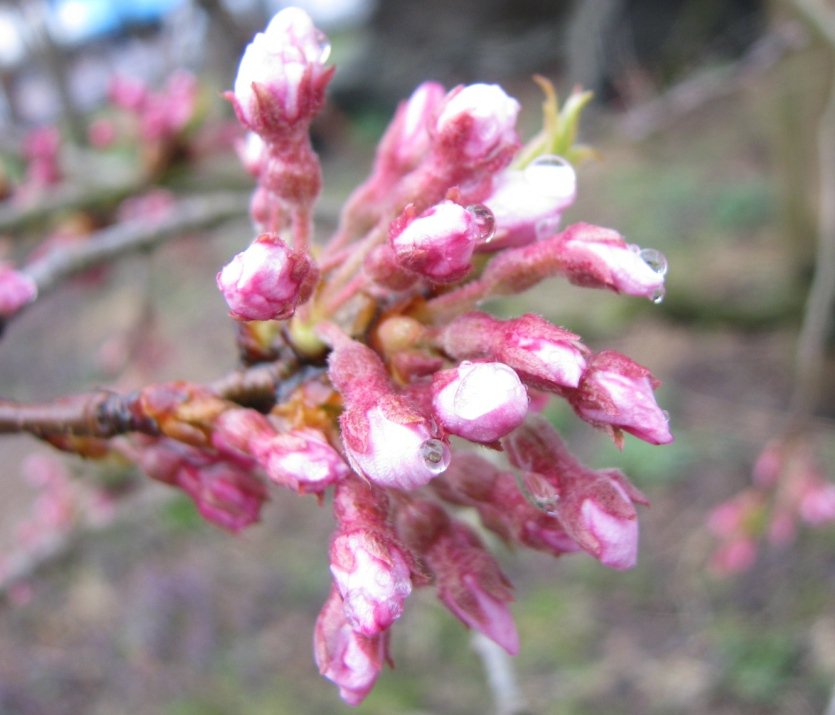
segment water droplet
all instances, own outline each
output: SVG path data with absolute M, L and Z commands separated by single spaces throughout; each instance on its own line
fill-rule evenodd
M 423 442 L 420 448 L 421 454 L 428 469 L 435 474 L 439 474 L 446 470 L 449 463 L 450 455 L 448 447 L 440 440 L 432 438 Z
M 322 64 L 326 63 L 330 56 L 332 48 L 331 42 L 324 32 L 317 30 L 316 37 L 316 41 L 319 47 L 320 51 L 318 62 Z
M 655 290 L 650 299 L 654 304 L 660 304 L 663 302 L 665 295 L 665 288 L 662 286 Z
M 552 515 L 556 513 L 556 506 L 559 500 L 559 495 L 555 487 L 551 484 L 541 475 L 533 473 L 519 474 L 514 472 L 514 478 L 521 493 L 528 503 L 537 509 L 547 514 Z
M 670 414 L 667 410 L 662 410 L 662 415 L 665 421 L 668 422 L 670 421 Z
M 641 251 L 641 247 L 636 244 L 628 244 L 628 250 L 632 253 L 636 255 L 640 256 Z
M 649 248 L 644 248 L 639 251 L 639 256 L 650 268 L 654 272 L 662 276 L 666 275 L 668 268 L 668 262 L 663 253 L 655 249 Z
M 555 198 L 568 198 L 576 194 L 576 174 L 570 163 L 561 157 L 554 155 L 542 155 L 533 160 L 524 170 L 524 176 L 542 195 Z
M 544 218 L 537 222 L 535 226 L 535 234 L 537 240 L 544 240 L 556 234 L 559 228 L 561 217 L 559 216 L 550 217 Z
M 495 231 L 495 217 L 492 211 L 486 206 L 482 204 L 474 204 L 465 208 L 473 217 L 476 229 L 476 238 L 479 243 L 487 243 L 493 238 Z

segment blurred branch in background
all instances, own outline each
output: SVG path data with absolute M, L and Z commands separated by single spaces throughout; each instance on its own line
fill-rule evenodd
M 832 327 L 832 312 L 835 301 L 835 77 L 831 81 L 827 104 L 820 118 L 817 131 L 818 165 L 818 202 L 817 255 L 814 278 L 810 289 L 802 327 L 797 347 L 795 392 L 792 399 L 793 419 L 802 425 L 819 404 L 829 334 Z M 835 60 L 835 9 L 818 0 L 791 0 L 792 4 L 811 28 L 829 47 L 830 60 Z

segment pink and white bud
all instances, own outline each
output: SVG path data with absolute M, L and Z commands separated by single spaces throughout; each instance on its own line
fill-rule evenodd
M 629 569 L 636 564 L 638 552 L 638 521 L 637 514 L 631 499 L 621 484 L 624 478 L 617 470 L 602 470 L 597 472 L 595 477 L 573 483 L 556 506 L 557 515 L 571 538 L 603 564 L 616 569 Z
M 437 110 L 446 93 L 444 87 L 436 82 L 427 81 L 418 86 L 407 100 L 399 105 L 393 119 L 380 141 L 377 150 L 372 178 L 382 185 L 383 180 L 390 182 L 413 170 L 428 153 L 430 146 L 429 130 L 434 121 Z
M 556 430 L 544 418 L 533 418 L 502 441 L 512 464 L 522 470 L 538 474 L 556 489 L 557 497 L 553 502 L 553 511 L 572 540 L 604 564 L 613 568 L 624 569 L 632 567 L 637 559 L 638 537 L 638 520 L 633 503 L 647 504 L 647 500 L 620 471 L 614 469 L 594 470 L 587 468 L 571 455 Z
M 0 262 L 0 317 L 10 317 L 23 307 L 36 299 L 38 292 L 37 284 L 30 276 L 13 268 L 10 264 Z
M 495 233 L 490 240 L 479 246 L 480 251 L 494 251 L 509 247 L 526 245 L 556 232 L 562 212 L 573 203 L 576 196 L 576 174 L 570 165 L 559 157 L 547 155 L 539 157 L 524 170 L 507 169 L 495 177 L 490 195 L 483 202 L 495 216 Z
M 389 380 L 386 369 L 378 355 L 368 347 L 351 339 L 336 345 L 329 358 L 329 373 L 332 383 L 342 394 L 345 407 L 340 418 L 341 433 L 346 455 L 353 469 L 371 481 L 382 486 L 411 489 L 422 486 L 446 469 L 450 460 L 450 450 L 433 423 L 432 419 L 407 398 L 397 393 Z
M 216 461 L 206 465 L 185 464 L 177 471 L 176 484 L 193 499 L 201 515 L 207 520 L 223 528 L 236 533 L 259 520 L 261 506 L 268 497 L 263 483 L 249 471 L 227 461 Z
M 462 166 L 491 168 L 495 171 L 505 166 L 520 145 L 515 126 L 520 107 L 518 101 L 508 96 L 499 85 L 474 84 L 453 89 L 440 105 L 432 133 L 434 150 L 447 161 Z
M 443 350 L 457 359 L 485 359 L 499 361 L 511 367 L 527 385 L 553 391 L 565 387 L 576 387 L 586 366 L 587 349 L 580 343 L 578 336 L 533 314 L 526 314 L 518 318 L 502 321 L 480 312 L 471 312 L 456 319 L 445 328 L 440 336 Z
M 584 420 L 596 426 L 606 427 L 614 431 L 616 439 L 618 429 L 627 432 L 649 443 L 658 445 L 671 443 L 674 439 L 669 428 L 668 417 L 659 407 L 652 392 L 659 383 L 649 370 L 621 354 L 611 351 L 604 351 L 593 356 L 577 389 L 567 394 L 567 398 L 578 415 Z
M 324 435 L 318 430 L 310 428 L 301 428 L 284 433 L 276 433 L 268 439 L 253 443 L 253 453 L 272 481 L 301 493 L 311 493 L 320 494 L 329 486 L 347 477 L 351 471 L 342 457 L 330 444 Z
M 399 263 L 407 269 L 415 272 L 436 283 L 449 283 L 462 279 L 472 268 L 471 259 L 480 233 L 474 217 L 467 209 L 451 201 L 443 201 L 415 217 L 413 207 L 408 205 L 400 217 L 390 225 L 389 242 Z
M 258 178 L 264 168 L 266 148 L 266 144 L 260 135 L 252 131 L 246 133 L 245 139 L 240 139 L 236 141 L 234 147 L 244 169 L 252 176 Z
M 570 282 L 581 286 L 607 288 L 619 293 L 648 298 L 659 302 L 664 296 L 664 278 L 667 268 L 667 261 L 661 253 L 653 249 L 644 249 L 628 244 L 617 231 L 586 224 L 580 223 L 571 226 L 558 236 L 556 247 L 563 270 Z
M 388 629 L 402 614 L 405 600 L 412 591 L 411 572 L 409 562 L 384 529 L 340 529 L 331 542 L 330 553 L 330 568 L 336 586 L 343 600 L 346 618 L 356 632 L 370 637 Z
M 517 654 L 519 646 L 518 633 L 508 606 L 513 599 L 511 591 L 512 585 L 474 532 L 462 522 L 451 520 L 441 508 L 431 502 L 422 500 L 412 502 L 398 513 L 398 528 L 406 544 L 422 557 L 434 575 L 439 598 L 450 611 L 466 625 L 484 634 L 511 654 Z
M 384 663 L 388 661 L 388 633 L 367 637 L 354 631 L 345 616 L 342 599 L 334 586 L 320 613 L 315 624 L 313 647 L 315 661 L 321 674 L 338 686 L 343 701 L 353 706 L 359 705 L 371 691 L 382 669 Z
M 386 290 L 399 292 L 409 289 L 419 281 L 419 276 L 406 268 L 399 262 L 392 246 L 386 243 L 378 245 L 368 253 L 364 261 L 363 268 L 367 276 L 378 286 Z
M 436 492 L 445 500 L 458 505 L 476 507 L 483 526 L 495 533 L 506 542 L 519 544 L 559 556 L 577 551 L 581 548 L 568 535 L 560 522 L 553 513 L 554 498 L 542 499 L 540 508 L 534 507 L 522 493 L 513 474 L 499 469 L 489 461 L 473 453 L 458 453 L 443 477 L 431 483 Z M 533 498 L 541 496 L 528 479 L 525 487 Z M 547 491 L 554 495 L 555 490 L 543 480 Z M 550 506 L 546 509 L 545 505 L 546 500 Z
M 523 422 L 528 410 L 528 398 L 525 388 L 512 368 L 499 362 L 473 363 L 465 361 L 455 368 L 435 373 L 432 385 L 434 413 L 446 431 L 472 441 L 486 443 L 499 439 L 517 427 Z
M 356 471 L 378 485 L 410 490 L 424 485 L 443 472 L 449 464 L 451 455 L 448 445 L 443 441 L 430 420 L 414 408 L 413 404 L 394 394 L 382 395 L 373 405 L 353 404 L 346 407 L 340 419 L 343 442 L 349 462 Z
M 309 299 L 318 276 L 318 270 L 310 256 L 289 247 L 275 234 L 265 233 L 255 239 L 246 250 L 236 255 L 217 275 L 217 284 L 227 302 L 232 317 L 239 320 L 283 320 L 292 316 L 297 306 Z
M 226 94 L 232 102 L 241 122 L 249 128 L 265 137 L 281 138 L 298 126 L 306 126 L 323 105 L 325 89 L 334 69 L 325 67 L 330 47 L 324 34 L 316 28 L 308 15 L 301 9 L 289 7 L 275 15 L 263 33 L 257 33 L 246 49 L 240 63 L 232 93 Z

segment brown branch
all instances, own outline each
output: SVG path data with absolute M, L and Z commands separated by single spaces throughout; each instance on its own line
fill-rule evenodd
M 162 431 L 153 414 L 147 414 L 145 397 L 164 393 L 165 385 L 148 387 L 125 395 L 103 390 L 97 390 L 51 401 L 38 403 L 24 403 L 8 400 L 0 400 L 0 433 L 27 433 L 46 439 L 75 438 L 79 437 L 104 439 L 131 432 L 158 435 Z M 279 389 L 297 374 L 305 381 L 321 374 L 322 368 L 315 366 L 301 366 L 290 359 L 231 372 L 203 388 L 194 385 L 196 394 L 207 392 L 217 397 L 239 405 L 270 409 L 276 402 Z
M 22 269 L 37 283 L 39 296 L 46 293 L 66 278 L 125 254 L 151 248 L 170 238 L 193 230 L 210 228 L 226 220 L 246 215 L 248 197 L 241 194 L 222 193 L 214 195 L 207 195 L 181 200 L 164 219 L 157 222 L 144 222 L 135 220 L 114 225 L 92 234 L 88 241 L 52 252 Z

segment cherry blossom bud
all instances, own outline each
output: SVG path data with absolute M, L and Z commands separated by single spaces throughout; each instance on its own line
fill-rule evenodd
M 398 260 L 393 248 L 388 244 L 379 244 L 367 255 L 363 265 L 365 273 L 376 285 L 388 290 L 400 292 L 411 287 L 420 279 L 418 275 L 404 267 Z
M 483 525 L 507 542 L 513 542 L 558 556 L 578 551 L 580 547 L 568 535 L 553 511 L 535 507 L 523 495 L 512 473 L 500 470 L 489 461 L 473 453 L 458 453 L 443 477 L 433 482 L 432 486 L 443 499 L 459 505 L 476 507 Z
M 0 316 L 5 317 L 11 316 L 23 307 L 36 299 L 38 291 L 36 283 L 30 276 L 15 269 L 7 263 L 0 263 Z
M 336 586 L 343 600 L 346 618 L 354 630 L 367 636 L 372 636 L 385 630 L 402 614 L 404 602 L 412 590 L 410 559 L 400 546 L 389 522 L 386 508 L 368 509 L 362 500 L 375 502 L 381 506 L 385 503 L 385 495 L 377 492 L 369 485 L 352 478 L 336 488 L 335 505 L 339 526 L 330 546 L 330 568 Z
M 539 316 L 526 314 L 518 318 L 502 321 L 480 312 L 471 312 L 456 319 L 442 331 L 441 341 L 444 351 L 458 359 L 485 359 L 499 361 L 511 367 L 526 384 L 542 389 L 557 390 L 563 387 L 577 387 L 586 364 L 586 349 L 579 341 L 579 337 L 564 329 L 553 325 Z
M 446 93 L 444 87 L 438 83 L 429 81 L 418 86 L 407 100 L 399 105 L 392 121 L 380 141 L 378 146 L 372 179 L 382 183 L 383 178 L 390 181 L 411 171 L 426 155 L 430 146 L 429 130 L 438 107 Z
M 236 141 L 235 148 L 237 154 L 245 170 L 252 176 L 257 178 L 262 171 L 264 164 L 264 159 L 266 144 L 261 136 L 255 132 L 249 131 L 244 139 Z
M 275 15 L 263 33 L 258 33 L 246 49 L 239 66 L 233 92 L 228 94 L 242 123 L 265 137 L 280 137 L 300 125 L 305 127 L 323 105 L 325 88 L 333 73 L 333 68 L 326 68 L 324 64 L 329 53 L 329 45 L 324 34 L 317 30 L 309 16 L 301 9 L 289 7 Z
M 336 346 L 329 358 L 329 374 L 334 385 L 342 394 L 345 405 L 340 422 L 343 443 L 347 457 L 353 469 L 376 484 L 404 489 L 413 489 L 423 485 L 445 470 L 450 460 L 449 447 L 442 439 L 431 419 L 411 401 L 396 392 L 390 383 L 383 363 L 373 350 L 355 341 L 347 341 Z
M 623 430 L 649 443 L 657 445 L 671 443 L 674 439 L 670 431 L 667 416 L 656 403 L 653 392 L 659 383 L 647 369 L 623 355 L 613 351 L 604 351 L 593 356 L 578 388 L 567 394 L 567 398 L 578 415 L 591 424 L 611 429 L 619 440 L 617 430 Z
M 277 433 L 268 439 L 253 443 L 253 452 L 257 460 L 263 467 L 272 481 L 301 493 L 321 493 L 330 485 L 348 476 L 350 469 L 341 456 L 330 444 L 320 431 L 310 428 L 301 428 L 284 433 Z
M 337 589 L 333 587 L 316 621 L 313 644 L 315 661 L 321 674 L 338 686 L 343 701 L 353 706 L 359 705 L 371 691 L 384 664 L 388 659 L 388 633 L 383 633 L 369 638 L 354 631 L 345 616 L 342 600 Z
M 667 264 L 663 255 L 653 249 L 641 249 L 627 243 L 617 231 L 581 223 L 567 228 L 556 240 L 556 247 L 563 270 L 570 282 L 581 286 L 607 288 L 619 293 L 648 298 L 654 301 L 660 301 L 664 294 L 664 280 Z
M 433 133 L 433 149 L 451 163 L 466 167 L 488 167 L 493 171 L 500 169 L 507 163 L 518 148 L 519 142 L 515 127 L 519 108 L 518 101 L 508 96 L 499 85 L 475 84 L 452 89 L 440 106 Z
M 318 276 L 318 269 L 308 255 L 290 248 L 275 234 L 263 233 L 246 250 L 236 255 L 217 275 L 217 283 L 227 302 L 231 316 L 239 320 L 282 320 L 292 316 L 297 306 L 309 298 Z
M 573 203 L 576 195 L 576 175 L 570 165 L 559 157 L 547 155 L 539 157 L 524 170 L 507 169 L 494 178 L 491 194 L 483 202 L 495 216 L 495 233 L 490 240 L 479 247 L 479 251 L 494 251 L 509 247 L 526 245 L 556 232 L 562 212 Z
M 436 373 L 433 380 L 433 408 L 436 416 L 448 432 L 476 442 L 493 442 L 519 426 L 524 419 L 528 409 L 527 392 L 515 372 L 508 366 L 498 362 L 474 363 L 465 361 L 456 368 Z
M 177 471 L 176 484 L 186 492 L 194 501 L 201 515 L 207 520 L 232 532 L 237 532 L 259 520 L 261 506 L 268 496 L 262 482 L 249 471 L 227 461 L 218 461 L 207 465 L 184 465 Z
M 754 539 L 750 537 L 739 537 L 722 544 L 711 557 L 709 566 L 714 573 L 720 576 L 727 576 L 747 571 L 755 562 L 757 555 L 757 545 Z
M 584 549 L 605 565 L 617 569 L 631 569 L 637 561 L 638 547 L 638 523 L 637 514 L 631 499 L 622 485 L 625 477 L 616 470 L 600 470 L 592 477 L 574 481 L 566 488 L 557 504 L 557 513 L 568 534 Z
M 426 501 L 415 501 L 398 513 L 398 525 L 405 542 L 422 556 L 435 576 L 439 599 L 466 625 L 477 630 L 495 642 L 511 654 L 517 654 L 519 646 L 518 634 L 508 604 L 512 600 L 511 585 L 492 556 L 471 529 L 461 522 L 451 520 L 438 506 Z
M 472 213 L 465 208 L 451 201 L 443 201 L 415 217 L 413 207 L 409 206 L 399 218 L 390 226 L 389 241 L 399 263 L 407 269 L 415 272 L 436 283 L 454 282 L 464 277 L 471 269 L 471 260 L 478 236 L 478 228 Z
M 646 498 L 617 469 L 591 470 L 576 460 L 570 453 L 554 428 L 544 418 L 533 418 L 502 441 L 511 462 L 520 469 L 540 474 L 557 489 L 557 497 L 554 503 L 554 512 L 570 538 L 605 565 L 619 569 L 632 568 L 637 558 L 638 536 L 638 522 L 633 502 L 647 504 Z

